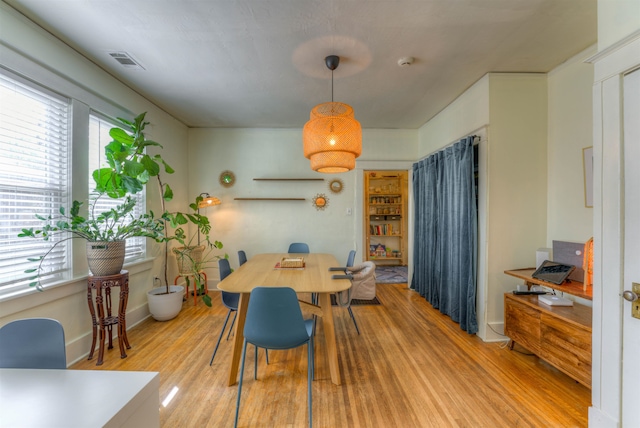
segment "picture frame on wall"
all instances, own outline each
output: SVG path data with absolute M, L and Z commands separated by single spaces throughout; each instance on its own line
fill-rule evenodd
M 584 182 L 585 204 L 586 208 L 593 207 L 593 147 L 592 146 L 583 148 L 583 160 Z

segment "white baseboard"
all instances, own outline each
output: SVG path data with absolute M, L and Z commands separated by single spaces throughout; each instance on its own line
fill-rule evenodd
M 590 428 L 620 428 L 620 421 L 614 420 L 611 416 L 604 413 L 599 408 L 593 407 L 589 407 L 588 412 L 588 424 Z
M 90 329 L 86 334 L 81 336 L 75 340 L 66 344 L 67 364 L 70 366 L 88 357 L 91 346 L 92 338 L 92 332 Z M 127 324 L 127 331 L 150 316 L 148 309 L 148 305 L 145 303 L 128 312 L 126 316 Z M 117 329 L 113 328 L 115 344 L 114 349 L 119 353 L 117 345 Z M 99 345 L 99 331 L 96 346 L 93 359 L 97 362 L 97 352 Z M 105 359 L 106 357 L 106 350 L 105 352 Z
M 486 334 L 484 340 L 486 342 L 504 342 L 510 339 L 504 335 L 504 322 L 494 322 L 492 323 L 487 323 Z

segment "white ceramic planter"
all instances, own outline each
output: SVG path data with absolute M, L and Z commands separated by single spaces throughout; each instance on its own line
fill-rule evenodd
M 151 289 L 147 292 L 149 311 L 153 318 L 158 321 L 166 321 L 175 318 L 182 309 L 184 290 L 184 286 L 170 285 L 170 294 L 166 294 L 166 288 L 164 286 Z

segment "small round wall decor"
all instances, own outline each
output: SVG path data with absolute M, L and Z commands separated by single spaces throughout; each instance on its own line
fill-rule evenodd
M 329 183 L 329 187 L 330 191 L 336 194 L 340 193 L 343 190 L 344 186 L 343 182 L 341 179 L 335 178 L 336 179 L 332 179 Z
M 312 203 L 316 208 L 318 210 L 323 210 L 328 206 L 329 200 L 326 196 L 325 194 L 319 193 L 312 198 Z
M 231 187 L 235 182 L 235 176 L 233 172 L 226 170 L 220 174 L 219 181 L 222 186 L 227 187 Z

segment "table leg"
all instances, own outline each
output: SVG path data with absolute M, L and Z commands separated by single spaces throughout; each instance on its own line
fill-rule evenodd
M 243 334 L 246 316 L 250 295 L 249 293 L 241 293 L 238 305 L 238 311 L 235 326 L 234 340 L 232 352 L 232 359 L 229 376 L 228 385 L 231 386 L 237 383 L 238 372 L 244 339 Z
M 338 355 L 334 323 L 333 314 L 330 296 L 331 293 L 319 293 L 319 303 L 323 313 L 322 318 L 324 335 L 325 339 L 326 350 L 332 382 L 337 385 L 341 385 L 341 378 L 338 361 Z
M 102 365 L 103 363 L 105 340 L 106 333 L 105 330 L 105 312 L 103 302 L 102 290 L 102 286 L 96 288 L 96 306 L 98 311 L 99 329 L 99 345 L 98 360 L 96 365 Z

